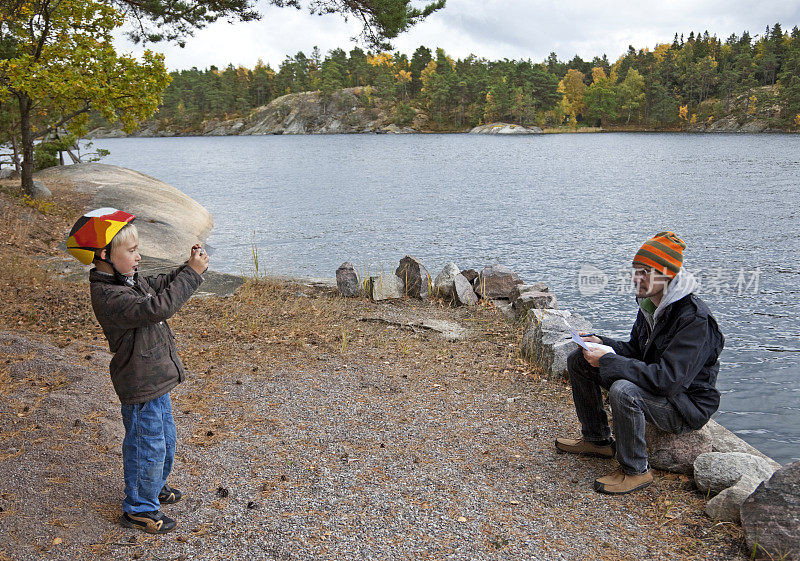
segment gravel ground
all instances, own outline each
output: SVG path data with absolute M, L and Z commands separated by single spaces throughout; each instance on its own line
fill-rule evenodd
M 593 492 L 591 481 L 615 468 L 612 461 L 558 454 L 551 445 L 556 436 L 578 432 L 566 384 L 540 380 L 515 359 L 515 329 L 489 309 L 455 310 L 434 303 L 345 301 L 327 293 L 289 285 L 246 297 L 247 285 L 234 298 L 193 300 L 174 323 L 191 377 L 172 393 L 180 443 L 171 483 L 185 492 L 184 500 L 163 510 L 180 521 L 177 531 L 165 536 L 150 536 L 119 526 L 121 491 L 121 427 L 118 404 L 107 374 L 108 355 L 102 338 L 66 341 L 28 332 L 0 331 L 0 358 L 5 382 L 0 421 L 0 470 L 2 474 L 0 559 L 156 559 L 741 559 L 741 530 L 730 525 L 716 525 L 702 513 L 703 502 L 684 477 L 664 473 L 645 491 L 616 499 Z M 471 330 L 466 341 L 445 341 L 433 333 L 359 319 L 380 317 L 400 323 L 423 316 L 457 321 Z M 231 320 L 237 309 L 254 311 L 253 299 L 271 299 L 289 313 L 274 313 L 275 335 L 266 327 L 259 337 L 240 332 L 252 319 Z M 341 324 L 312 333 L 294 333 L 303 343 L 287 341 L 285 331 L 303 323 L 302 310 L 324 318 L 335 310 Z M 349 340 L 325 343 L 340 329 L 353 331 Z M 233 351 L 223 335 L 226 331 L 240 344 Z M 206 317 L 206 331 L 190 325 Z

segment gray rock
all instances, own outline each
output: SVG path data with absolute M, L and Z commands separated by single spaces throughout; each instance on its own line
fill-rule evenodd
M 540 368 L 548 379 L 559 379 L 567 377 L 567 356 L 574 350 L 578 348 L 577 344 L 568 339 L 569 335 L 568 325 L 577 331 L 590 332 L 592 328 L 591 323 L 578 314 L 573 314 L 567 310 L 555 310 L 546 309 L 533 311 L 527 315 L 522 343 L 522 355 L 527 361 Z
M 478 298 L 474 291 L 471 283 L 460 273 L 454 277 L 454 293 L 455 299 L 460 305 L 472 306 L 478 304 Z
M 455 276 L 460 274 L 459 269 L 453 262 L 449 262 L 437 276 L 434 282 L 434 286 L 438 294 L 445 298 L 453 298 L 454 282 Z
M 708 421 L 707 426 L 711 432 L 712 436 L 712 452 L 741 452 L 764 458 L 774 469 L 779 469 L 781 465 L 770 458 L 754 447 L 750 445 L 732 432 L 712 419 Z
M 558 302 L 555 294 L 547 292 L 529 291 L 521 294 L 518 298 L 513 301 L 513 306 L 515 318 L 519 320 L 524 320 L 529 310 L 534 309 L 558 309 Z
M 477 295 L 484 299 L 498 299 L 500 298 L 509 299 L 515 286 L 522 283 L 518 275 L 509 268 L 502 265 L 491 265 L 483 269 L 475 281 L 475 291 Z
M 713 496 L 725 489 L 734 485 L 745 475 L 762 481 L 770 477 L 774 471 L 767 461 L 762 458 L 745 453 L 735 452 L 720 453 L 715 451 L 698 455 L 694 463 L 694 474 L 697 487 L 701 493 Z
M 534 291 L 539 292 L 549 292 L 549 288 L 546 283 L 542 282 L 537 282 L 532 285 L 520 284 L 515 285 L 511 292 L 509 296 L 510 301 L 513 303 L 521 294 Z
M 710 499 L 706 505 L 706 512 L 708 516 L 717 521 L 731 522 L 736 524 L 740 524 L 741 520 L 740 510 L 742 505 L 745 501 L 755 490 L 761 482 L 759 479 L 745 475 L 734 485 L 722 491 L 714 497 Z
M 472 269 L 469 269 L 461 271 L 461 274 L 467 279 L 470 284 L 473 284 L 475 280 L 478 276 L 479 274 L 476 270 Z
M 368 289 L 368 294 L 373 300 L 378 301 L 392 299 L 398 299 L 403 297 L 403 280 L 393 274 L 369 276 Z
M 362 288 L 357 272 L 351 262 L 344 262 L 336 271 L 336 281 L 339 292 L 346 297 L 351 297 L 360 296 Z
M 424 266 L 418 259 L 407 255 L 401 261 L 395 273 L 403 282 L 404 286 L 404 294 L 410 297 L 424 299 L 429 296 L 431 285 L 431 278 L 428 272 Z
M 11 178 L 14 175 L 15 171 L 13 168 L 4 168 L 0 169 L 0 180 L 7 179 Z
M 492 302 L 495 307 L 501 314 L 506 320 L 513 321 L 516 319 L 515 313 L 512 304 L 508 300 L 502 299 L 497 300 L 492 300 Z
M 774 473 L 768 481 L 764 482 L 746 499 L 741 508 L 741 519 L 749 552 L 757 549 L 759 555 L 764 554 L 772 559 L 800 560 L 800 460 L 783 467 Z
M 677 473 L 692 474 L 694 462 L 700 454 L 712 452 L 712 437 L 711 432 L 707 425 L 698 430 L 682 434 L 674 434 L 663 431 L 648 423 L 645 438 L 647 443 L 649 464 L 654 468 Z
M 33 181 L 33 191 L 30 196 L 34 199 L 48 199 L 52 197 L 51 191 L 40 181 Z

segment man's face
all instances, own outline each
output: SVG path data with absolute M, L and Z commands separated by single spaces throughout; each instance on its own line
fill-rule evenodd
M 110 260 L 121 274 L 128 276 L 133 276 L 141 259 L 138 249 L 138 239 L 132 236 L 130 239 L 114 247 L 111 252 Z
M 649 298 L 657 296 L 663 292 L 670 279 L 669 277 L 658 272 L 651 267 L 634 262 L 633 267 L 633 281 L 637 298 Z

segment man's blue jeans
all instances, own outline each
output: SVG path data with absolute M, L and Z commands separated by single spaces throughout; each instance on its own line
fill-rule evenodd
M 601 382 L 598 369 L 588 364 L 579 348 L 569 355 L 567 362 L 577 416 L 581 424 L 583 439 L 590 441 L 602 441 L 612 436 L 603 402 L 601 388 L 609 389 L 609 398 L 614 426 L 614 438 L 616 442 L 616 458 L 625 473 L 632 475 L 645 473 L 649 468 L 645 437 L 646 421 L 663 431 L 678 434 L 690 431 L 679 411 L 665 397 L 652 394 L 626 379 L 614 381 L 610 386 Z
M 131 405 L 122 405 L 121 409 L 125 431 L 123 443 L 123 463 L 125 486 L 125 498 L 123 502 L 123 511 L 129 513 L 157 511 L 160 506 L 158 496 L 173 466 L 176 440 L 176 432 L 169 393 L 160 397 L 144 403 Z

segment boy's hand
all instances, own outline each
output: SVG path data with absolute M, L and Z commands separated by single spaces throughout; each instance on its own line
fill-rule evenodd
M 210 259 L 207 253 L 200 244 L 195 244 L 191 249 L 191 253 L 187 264 L 196 272 L 201 275 L 207 270 Z

